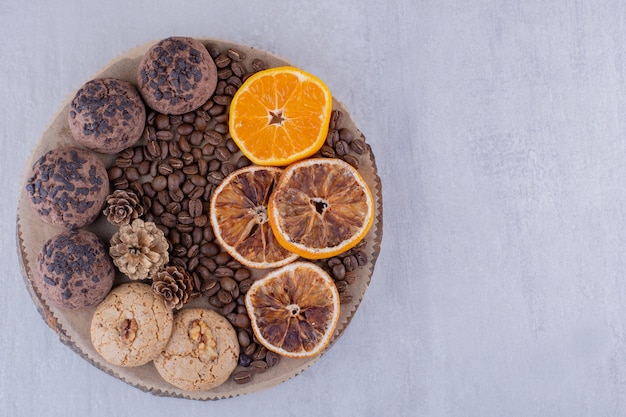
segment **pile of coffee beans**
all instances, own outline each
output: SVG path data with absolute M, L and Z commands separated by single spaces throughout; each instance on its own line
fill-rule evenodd
M 241 153 L 229 134 L 228 123 L 230 101 L 237 90 L 250 75 L 266 68 L 266 63 L 257 58 L 246 64 L 244 53 L 235 49 L 220 50 L 213 45 L 207 45 L 218 69 L 218 83 L 214 95 L 200 109 L 181 115 L 167 115 L 152 111 L 148 113 L 146 125 L 140 145 L 121 151 L 108 173 L 113 189 L 131 191 L 139 197 L 144 209 L 144 220 L 154 222 L 164 233 L 171 245 L 170 263 L 186 268 L 194 280 L 194 297 L 207 297 L 209 304 L 229 320 L 237 332 L 240 348 L 239 365 L 243 368 L 233 374 L 232 379 L 239 384 L 249 382 L 254 374 L 265 372 L 279 361 L 279 356 L 263 347 L 254 336 L 244 302 L 245 294 L 253 282 L 252 272 L 224 252 L 216 240 L 208 217 L 211 195 L 224 178 L 237 169 L 250 165 L 250 161 Z M 350 130 L 342 127 L 342 113 L 333 110 L 326 143 L 317 156 L 341 158 L 355 167 L 359 165 L 358 157 L 367 151 L 363 138 L 355 138 Z M 337 257 L 322 261 L 321 264 L 335 280 L 343 304 L 352 300 L 347 287 L 357 278 L 353 270 L 367 262 L 365 254 L 357 247 Z

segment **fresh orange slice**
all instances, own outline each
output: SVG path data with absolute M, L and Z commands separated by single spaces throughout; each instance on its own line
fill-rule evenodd
M 374 204 L 371 192 L 365 181 L 354 167 L 339 159 L 333 158 L 312 158 L 294 163 L 285 169 L 270 199 L 268 211 L 270 224 L 279 243 L 288 250 L 308 259 L 317 259 L 335 256 L 353 247 L 361 241 L 370 229 L 374 219 Z
M 252 284 L 245 297 L 245 304 L 250 318 L 253 331 L 258 341 L 269 350 L 285 356 L 294 357 L 310 357 L 321 353 L 331 340 L 340 315 L 340 304 L 338 292 L 332 278 L 321 268 L 311 262 L 295 262 L 271 272 Z
M 277 67 L 258 72 L 246 80 L 233 97 L 230 105 L 229 126 L 230 134 L 245 156 L 258 165 L 283 166 L 312 155 L 321 148 L 327 135 L 332 107 L 332 95 L 327 86 L 319 79 L 313 75 L 294 67 Z
M 254 268 L 272 268 L 284 265 L 295 260 L 299 256 L 288 251 L 277 242 L 272 232 L 267 215 L 267 205 L 269 197 L 283 169 L 274 167 L 248 166 L 235 171 L 225 178 L 213 193 L 210 204 L 210 219 L 216 239 L 231 256 L 244 265 Z

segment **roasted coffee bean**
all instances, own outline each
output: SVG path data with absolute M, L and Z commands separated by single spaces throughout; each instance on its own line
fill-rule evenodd
M 334 110 L 331 112 L 331 116 L 329 124 L 329 128 L 333 130 L 337 129 L 337 130 L 341 128 L 341 126 L 343 118 L 343 113 L 338 110 Z
M 203 158 L 200 159 L 199 158 L 197 162 L 198 166 L 198 174 L 202 176 L 205 176 L 208 172 L 208 162 Z
M 166 161 L 164 161 L 159 164 L 158 169 L 159 174 L 163 175 L 164 176 L 168 176 L 174 172 L 174 170 L 172 166 Z
M 181 184 L 180 177 L 177 175 L 170 175 L 168 176 L 167 177 L 167 186 L 168 190 L 172 191 L 180 189 Z
M 144 130 L 142 138 L 147 142 L 148 141 L 152 141 L 157 139 L 156 134 L 156 129 L 152 126 L 147 126 Z
M 152 179 L 152 180 L 151 184 L 153 189 L 157 192 L 164 190 L 167 188 L 167 179 L 165 176 L 159 175 Z
M 243 64 L 239 62 L 235 62 L 231 65 L 231 69 L 232 71 L 234 76 L 238 77 L 242 77 L 244 76 L 246 72 L 245 68 Z
M 177 218 L 179 226 L 180 225 L 189 225 L 193 224 L 193 219 L 189 214 L 188 212 L 182 211 L 178 214 Z M 193 230 L 193 229 L 194 228 L 190 229 Z
M 348 283 L 345 281 L 335 281 L 336 288 L 337 290 L 340 294 L 346 291 L 348 287 Z
M 169 115 L 170 123 L 170 124 L 175 126 L 181 123 L 182 121 L 183 116 L 181 115 Z
M 249 383 L 252 377 L 252 372 L 244 370 L 237 372 L 232 376 L 233 381 L 237 384 L 244 384 Z
M 137 196 L 141 198 L 143 195 L 143 188 L 140 182 L 139 181 L 135 181 L 131 183 L 130 182 L 129 187 L 130 191 L 134 192 Z
M 339 294 L 339 298 L 340 304 L 347 304 L 351 302 L 353 298 L 351 295 L 346 292 Z
M 236 62 L 242 61 L 244 59 L 245 55 L 240 51 L 236 49 L 230 48 L 229 48 L 226 53 L 227 56 L 231 59 Z
M 351 143 L 353 139 L 353 135 L 352 133 L 349 129 L 345 128 L 341 128 L 340 130 L 339 128 L 339 133 L 340 139 L 349 144 Z
M 202 236 L 202 228 L 200 227 L 195 227 L 191 235 L 192 235 L 192 240 L 194 244 L 198 244 L 199 245 L 201 244 L 203 239 Z
M 208 168 L 209 172 L 215 171 L 219 171 L 221 166 L 221 162 L 220 161 L 216 159 L 212 159 L 208 164 Z
M 203 229 L 203 236 L 205 240 L 209 242 L 213 240 L 214 240 L 215 237 L 212 227 L 207 227 Z
M 160 130 L 165 130 L 169 128 L 170 123 L 169 118 L 167 115 L 163 114 L 159 114 L 155 119 L 155 127 Z
M 241 348 L 245 348 L 250 345 L 251 341 L 249 334 L 246 330 L 241 329 L 237 331 L 238 342 L 239 342 Z
M 224 146 L 218 146 L 215 150 L 214 154 L 217 159 L 222 162 L 228 161 L 231 157 L 231 152 Z
M 224 176 L 225 177 L 232 173 L 235 169 L 235 168 L 232 164 L 228 162 L 225 162 L 221 164 L 220 171 Z
M 155 159 L 160 157 L 161 155 L 161 148 L 159 142 L 155 140 L 149 140 L 146 146 L 147 154 L 151 156 L 151 157 Z
M 183 153 L 183 154 L 188 153 L 191 151 L 191 145 L 188 140 L 185 136 L 181 136 L 178 142 L 180 149 Z M 184 126 L 186 125 L 182 125 L 180 126 Z M 188 125 L 186 126 L 190 126 L 192 125 Z
M 202 202 L 197 199 L 193 199 L 189 201 L 189 213 L 191 217 L 195 218 L 201 215 L 202 213 Z
M 225 265 L 232 259 L 230 255 L 226 252 L 221 252 L 216 256 L 215 257 L 215 261 L 219 266 Z
M 218 295 L 212 295 L 208 297 L 209 303 L 213 306 L 217 308 L 221 308 L 225 305 L 224 304 L 217 296 Z M 222 290 L 218 290 L 217 293 L 218 293 Z
M 201 214 L 201 215 L 194 218 L 194 225 L 199 227 L 203 227 L 207 225 L 208 223 L 208 216 L 205 214 Z M 202 190 L 200 187 L 199 190 Z
M 270 351 L 266 352 L 265 361 L 267 363 L 268 367 L 272 367 L 276 365 L 279 361 L 280 357 L 277 353 Z
M 217 268 L 217 265 L 213 258 L 204 256 L 203 255 L 200 259 L 200 263 L 206 267 L 211 273 Z
M 185 196 L 183 192 L 180 188 L 176 188 L 178 189 L 170 190 L 168 193 L 171 199 L 171 200 L 179 202 L 183 201 L 183 200 Z
M 211 171 L 207 176 L 207 181 L 214 185 L 218 185 L 222 182 L 225 177 L 224 174 L 218 171 Z
M 360 139 L 355 139 L 350 143 L 350 147 L 352 151 L 359 155 L 363 155 L 364 154 L 366 150 L 366 146 L 364 141 Z
M 199 259 L 196 255 L 195 257 L 190 258 L 187 264 L 187 267 L 189 271 L 195 271 L 195 270 L 199 265 Z M 194 287 L 199 288 L 200 288 L 199 284 Z M 197 279 L 197 275 L 196 273 L 196 277 Z
M 221 114 L 225 111 L 225 106 L 214 104 L 214 106 L 213 104 L 209 110 L 208 108 L 208 112 L 211 117 L 214 117 Z
M 244 280 L 249 278 L 251 275 L 251 271 L 246 268 L 242 268 L 237 270 L 234 274 L 233 278 L 238 282 L 240 282 Z
M 268 368 L 268 364 L 263 360 L 255 360 L 250 363 L 250 369 L 255 373 L 260 374 L 265 372 Z
M 232 325 L 238 328 L 246 328 L 250 327 L 250 321 L 249 317 L 245 314 L 239 314 L 231 313 L 227 315 L 226 316 L 226 317 Z M 218 291 L 218 297 L 219 295 L 220 291 L 219 293 Z
M 238 89 L 242 84 L 241 80 L 237 77 L 233 76 L 227 80 L 228 84 L 225 88 L 224 90 L 224 94 L 231 96 L 231 97 L 235 95 Z
M 175 257 L 180 257 L 185 256 L 187 251 L 185 247 L 181 245 L 173 245 L 171 252 L 171 254 Z
M 348 155 L 343 156 L 344 161 L 348 163 L 355 168 L 358 168 L 359 166 L 359 160 L 354 156 L 350 154 L 346 154 Z
M 118 166 L 114 166 L 110 168 L 109 167 L 108 174 L 109 180 L 112 181 L 116 180 L 120 178 L 124 175 L 124 173 L 123 169 Z
M 189 258 L 193 258 L 197 256 L 199 253 L 199 245 L 195 244 L 196 245 L 192 245 L 188 248 L 186 256 Z
M 354 255 L 355 257 L 359 266 L 362 266 L 367 264 L 367 256 L 364 251 L 359 250 L 354 253 Z
M 150 169 L 150 161 L 146 160 L 144 160 L 138 165 L 137 170 L 140 176 L 144 176 L 148 174 Z
M 232 313 L 235 309 L 237 305 L 236 302 L 232 301 L 229 303 L 224 305 L 221 310 L 221 314 L 225 316 L 228 314 Z
M 183 173 L 188 176 L 194 175 L 198 174 L 199 170 L 197 165 L 193 164 L 195 165 L 188 165 L 183 167 L 182 170 Z
M 356 280 L 356 273 L 353 271 L 348 271 L 345 276 L 344 281 L 349 284 L 351 284 L 355 282 Z
M 223 290 L 225 289 L 220 289 L 217 293 L 216 295 L 221 303 L 224 304 L 230 303 L 233 299 L 232 295 L 227 291 Z
M 193 243 L 192 240 L 191 235 L 188 233 L 181 233 L 180 236 L 180 244 L 182 244 L 187 249 L 191 247 Z
M 219 54 L 214 60 L 215 64 L 217 68 L 224 68 L 228 66 L 231 62 L 231 60 L 228 56 L 224 54 Z
M 251 165 L 251 161 L 245 156 L 241 156 L 237 161 L 236 166 L 238 169 Z
M 201 264 L 202 261 L 202 257 L 198 260 L 200 261 L 200 265 L 197 266 L 196 271 L 200 276 L 203 280 L 208 280 L 211 276 L 210 272 L 207 267 Z M 207 283 L 207 286 L 203 286 L 201 291 L 206 291 L 214 287 L 210 286 L 210 288 Z M 215 283 L 217 283 L 217 280 L 215 280 Z
M 132 160 L 129 158 L 124 158 L 120 157 L 116 159 L 115 164 L 118 167 L 124 169 L 130 167 L 132 164 Z
M 129 184 L 128 180 L 126 178 L 122 177 L 123 178 L 119 178 L 112 182 L 115 189 L 120 190 L 125 190 L 128 188 Z
M 192 124 L 193 124 L 194 121 L 196 117 L 196 114 L 193 112 L 188 112 L 184 114 L 183 113 L 182 121 L 183 123 Z
M 134 150 L 131 148 L 126 148 L 120 152 L 119 158 L 124 159 L 132 159 L 132 158 L 134 154 Z
M 260 345 L 259 345 L 256 350 L 252 356 L 252 359 L 255 360 L 261 360 L 265 359 L 266 355 L 268 351 L 264 346 Z
M 259 346 L 258 343 L 254 342 L 254 338 L 253 336 L 253 340 L 244 350 L 244 354 L 248 355 L 246 356 L 252 357 L 252 356 Z
M 217 104 L 227 106 L 225 105 L 229 105 L 232 100 L 232 97 L 227 95 L 218 95 L 213 97 L 214 102 Z
M 335 151 L 338 156 L 343 156 L 347 154 L 349 149 L 349 145 L 344 141 L 340 140 L 336 143 L 335 147 Z
M 198 146 L 202 143 L 203 137 L 204 137 L 202 132 L 198 130 L 194 130 L 189 136 L 189 143 L 194 146 Z M 191 149 L 187 151 L 190 153 Z M 203 120 L 200 117 L 199 120 Z
M 213 59 L 220 55 L 221 52 L 219 48 L 216 44 L 210 43 L 206 46 L 206 47 L 209 53 Z
M 215 276 L 219 278 L 224 277 L 232 277 L 235 275 L 234 274 L 233 270 L 225 266 L 219 266 L 214 272 Z M 231 289 L 227 289 L 227 291 L 232 291 L 232 287 Z
M 253 284 L 254 280 L 250 278 L 246 279 L 245 279 L 239 283 L 239 287 L 240 293 L 244 294 L 247 293 L 247 292 L 251 286 Z
M 200 248 L 202 254 L 206 256 L 214 256 L 218 254 L 220 250 L 219 246 L 216 243 L 212 242 L 208 242 L 203 244 L 202 244 Z
M 170 235 L 169 240 L 172 245 L 179 244 L 181 243 L 181 234 L 175 229 L 173 229 L 170 231 Z
M 245 306 L 246 305 L 238 305 L 235 311 L 239 314 L 247 314 L 247 310 Z
M 346 271 L 352 271 L 358 267 L 358 262 L 355 256 L 351 255 L 352 256 L 346 256 L 343 260 L 343 264 L 345 267 Z
M 227 133 L 228 133 L 228 125 L 227 125 L 224 123 L 219 123 L 215 125 L 214 130 L 223 135 Z
M 330 130 L 327 135 L 326 140 L 326 144 L 329 146 L 334 148 L 334 147 L 340 139 L 339 136 L 339 132 L 336 130 Z
M 256 72 L 266 69 L 267 67 L 265 63 L 262 59 L 258 58 L 254 58 L 251 64 L 251 66 L 253 71 Z
M 156 196 L 158 201 L 165 206 L 171 202 L 172 200 L 169 194 L 166 190 L 162 190 L 157 192 L 157 196 Z
M 174 157 L 176 158 L 180 158 L 181 157 L 183 152 L 180 148 L 179 144 L 177 142 L 171 141 L 173 142 L 169 142 L 168 148 L 169 150 L 169 154 Z
M 182 161 L 184 166 L 192 166 L 193 163 L 194 165 L 195 159 L 191 151 L 188 152 L 183 152 L 183 156 L 182 154 L 181 159 Z
M 133 150 L 133 155 L 131 159 L 133 164 L 137 165 L 143 161 L 144 157 L 143 151 L 143 147 L 134 147 Z
M 184 124 L 180 124 L 177 128 L 176 131 L 178 134 L 183 136 L 188 135 L 192 133 L 194 129 L 193 125 L 188 124 L 186 123 L 182 123 Z
M 346 268 L 343 263 L 339 263 L 339 264 L 333 266 L 332 269 L 332 276 L 337 280 L 343 280 L 345 277 L 346 272 Z
M 163 205 L 157 200 L 153 200 L 152 202 L 151 211 L 154 216 L 156 216 L 160 217 L 165 211 L 165 209 Z
M 169 130 L 158 130 L 156 133 L 157 140 L 158 139 L 162 141 L 169 141 L 173 140 L 174 136 L 172 132 Z
M 219 80 L 225 80 L 234 74 L 230 68 L 223 68 L 218 70 L 217 75 Z
M 321 149 L 320 150 L 320 154 L 324 157 L 331 158 L 335 157 L 335 150 L 331 147 L 327 145 L 323 145 Z
M 142 206 L 144 210 L 144 212 L 148 212 L 151 209 L 152 205 L 152 198 L 151 198 L 148 196 L 143 196 L 141 202 L 142 202 Z
M 218 268 L 215 272 L 215 276 L 220 278 L 220 282 L 221 288 L 227 291 L 231 292 L 237 288 L 238 286 L 237 282 L 230 276 L 226 275 L 219 275 L 217 271 L 223 268 Z M 229 270 L 232 275 L 232 270 L 229 269 Z
M 207 119 L 206 119 L 199 114 L 197 112 L 197 116 L 194 121 L 194 126 L 196 130 L 194 130 L 200 133 L 206 129 L 207 125 Z M 192 134 L 193 136 L 193 131 Z
M 193 175 L 189 178 L 193 185 L 200 187 L 202 187 L 206 186 L 207 182 L 207 179 L 204 177 L 198 174 L 199 175 Z
M 177 217 L 173 214 L 166 212 L 161 215 L 161 222 L 164 226 L 172 228 L 176 226 L 177 222 Z
M 249 367 L 250 364 L 252 360 L 251 358 L 243 353 L 240 353 L 239 356 L 238 364 L 243 367 Z

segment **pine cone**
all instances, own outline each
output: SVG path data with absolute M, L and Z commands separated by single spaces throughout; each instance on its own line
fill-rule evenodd
M 177 266 L 167 266 L 165 269 L 161 270 L 153 277 L 152 290 L 158 295 L 162 296 L 167 307 L 173 309 L 173 308 L 180 309 L 188 302 L 192 294 L 194 288 L 193 284 L 193 280 L 189 273 L 184 268 Z
M 107 206 L 103 212 L 109 222 L 119 226 L 128 224 L 142 215 L 144 210 L 138 196 L 132 191 L 116 190 L 106 198 Z
M 162 231 L 156 227 L 156 224 L 152 222 L 145 222 L 140 219 L 136 219 L 129 225 L 122 225 L 118 231 L 111 239 L 111 245 L 109 251 L 114 263 L 122 273 L 126 274 L 131 280 L 139 280 L 149 278 L 156 274 L 159 269 L 169 261 L 169 253 L 168 255 L 169 244 Z

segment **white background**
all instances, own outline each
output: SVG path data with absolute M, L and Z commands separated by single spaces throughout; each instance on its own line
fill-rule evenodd
M 0 308 L 0 416 L 208 416 L 620 416 L 626 414 L 626 111 L 626 6 L 623 1 L 559 0 L 300 1 L 152 1 L 66 2 L 0 0 L 0 110 L 2 219 Z M 323 79 L 346 106 L 374 149 L 384 188 L 384 234 L 382 251 L 368 292 L 346 333 L 320 361 L 295 379 L 254 395 L 207 403 L 151 396 L 97 370 L 60 343 L 35 310 L 20 275 L 15 242 L 16 200 L 26 159 L 61 102 L 114 57 L 137 44 L 173 35 L 224 38 L 276 53 Z

